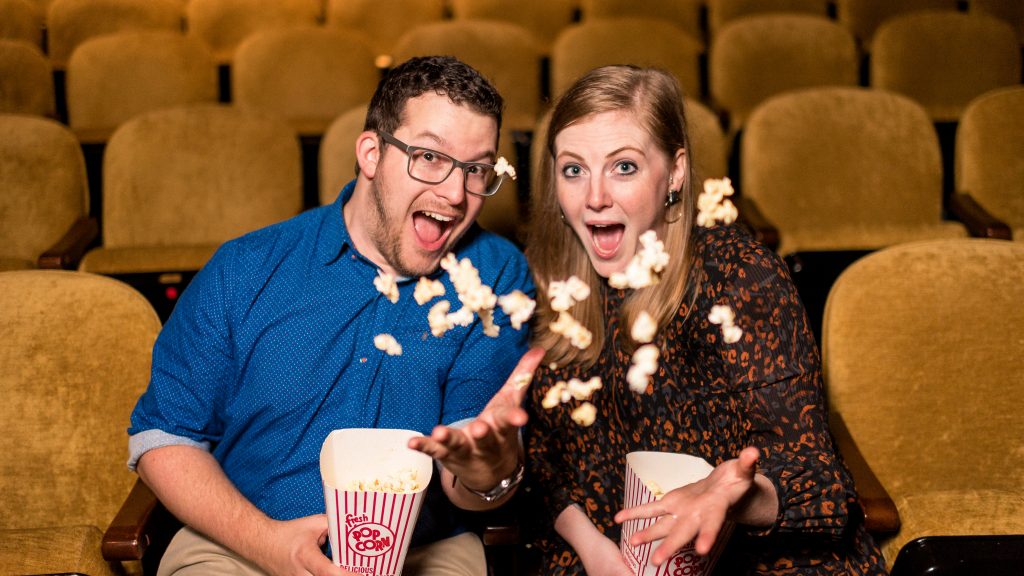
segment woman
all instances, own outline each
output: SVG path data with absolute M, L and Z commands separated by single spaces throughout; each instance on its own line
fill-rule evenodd
M 589 72 L 561 97 L 552 113 L 543 161 L 535 182 L 528 256 L 539 290 L 534 342 L 549 351 L 530 391 L 531 424 L 527 433 L 532 491 L 543 499 L 538 545 L 545 555 L 545 574 L 630 574 L 618 547 L 621 521 L 638 518 L 658 518 L 653 526 L 630 537 L 633 545 L 665 538 L 651 560 L 659 565 L 692 540 L 700 554 L 709 554 L 728 520 L 737 524 L 715 571 L 719 574 L 885 574 L 882 556 L 861 524 L 851 478 L 836 454 L 828 431 L 818 354 L 801 305 L 780 258 L 732 225 L 697 226 L 681 91 L 672 76 L 657 70 L 612 65 Z M 698 455 L 715 467 L 706 480 L 669 492 L 654 503 L 621 512 L 625 454 L 637 449 Z M 632 289 L 612 288 L 607 279 L 625 271 L 642 245 L 641 234 L 653 229 L 671 257 L 654 286 Z M 626 384 L 635 343 L 630 331 L 643 311 L 657 324 L 658 367 L 645 388 Z M 604 385 L 590 397 L 597 414 L 591 426 L 576 425 L 570 415 L 580 401 L 552 402 L 548 392 L 556 382 L 600 376 Z M 592 293 L 567 311 L 593 336 L 570 342 L 548 298 L 572 274 L 590 286 Z M 712 317 L 712 306 L 728 306 L 735 316 L 727 338 L 728 319 Z

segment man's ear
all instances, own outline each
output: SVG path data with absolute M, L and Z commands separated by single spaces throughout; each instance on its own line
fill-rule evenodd
M 358 136 L 355 144 L 356 148 L 356 156 L 360 171 L 360 175 L 365 175 L 367 178 L 372 180 L 375 176 L 381 153 L 379 136 L 373 131 L 364 131 Z

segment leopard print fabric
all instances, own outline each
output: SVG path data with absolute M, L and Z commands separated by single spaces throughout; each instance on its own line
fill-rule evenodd
M 622 506 L 625 454 L 634 450 L 696 454 L 714 465 L 735 457 L 747 445 L 761 449 L 758 471 L 772 481 L 780 498 L 780 511 L 773 526 L 765 530 L 737 527 L 716 568 L 715 574 L 885 574 L 881 553 L 863 527 L 850 475 L 836 453 L 828 428 L 819 357 L 800 299 L 780 258 L 734 226 L 695 230 L 694 253 L 699 293 L 685 305 L 655 340 L 661 351 L 658 371 L 643 395 L 629 390 L 625 376 L 632 358 L 620 347 L 620 337 L 629 337 L 628 327 L 619 325 L 619 311 L 625 291 L 595 287 L 592 297 L 604 298 L 607 337 L 599 362 L 590 369 L 540 367 L 527 403 L 531 418 L 526 434 L 529 457 L 528 498 L 534 498 L 539 515 L 535 542 L 544 555 L 545 574 L 581 574 L 584 570 L 573 550 L 552 528 L 555 517 L 568 506 L 578 504 L 602 533 L 618 543 L 620 529 L 611 519 Z M 540 403 L 552 383 L 577 377 L 585 380 L 597 374 L 605 386 L 591 397 L 598 416 L 592 427 L 577 426 L 569 417 L 576 400 L 545 411 Z M 721 327 L 707 321 L 712 305 L 730 305 L 744 336 L 734 345 L 723 342 Z

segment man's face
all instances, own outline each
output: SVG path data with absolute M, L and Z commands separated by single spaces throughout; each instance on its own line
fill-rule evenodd
M 457 167 L 441 184 L 427 184 L 413 179 L 407 171 L 409 156 L 399 147 L 387 144 L 381 151 L 370 185 L 372 213 L 357 217 L 350 225 L 363 228 L 372 245 L 367 256 L 385 269 L 406 277 L 424 276 L 437 269 L 439 263 L 472 224 L 482 208 L 484 198 L 464 192 L 464 173 Z M 430 92 L 407 101 L 402 122 L 392 135 L 406 144 L 436 150 L 462 161 L 494 163 L 496 154 L 497 124 L 493 118 L 476 112 L 465 106 L 453 104 L 448 98 Z

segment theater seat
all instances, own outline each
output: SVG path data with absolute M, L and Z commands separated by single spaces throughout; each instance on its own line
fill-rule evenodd
M 823 331 L 823 371 L 831 409 L 841 417 L 862 455 L 897 505 L 902 525 L 897 535 L 881 542 L 886 561 L 892 565 L 903 545 L 922 536 L 1024 535 L 1024 454 L 1019 443 L 1024 434 L 1018 399 L 1024 391 L 1024 306 L 1024 244 L 986 239 L 957 239 L 909 243 L 880 250 L 854 263 L 837 280 L 828 298 Z M 937 568 L 932 574 L 979 573 L 966 552 L 955 572 Z M 1018 560 L 1024 540 L 1017 540 Z
M 136 479 L 126 466 L 128 415 L 148 382 L 151 350 L 161 325 L 151 305 L 139 294 L 121 282 L 100 276 L 68 271 L 17 271 L 0 273 L 0 383 L 0 493 L 0 574 L 80 573 L 101 576 L 123 574 L 122 565 L 106 563 L 99 552 L 101 538 Z

